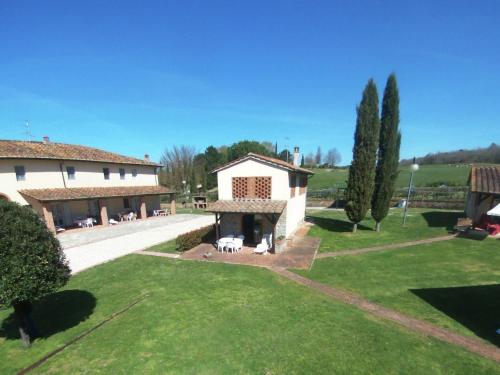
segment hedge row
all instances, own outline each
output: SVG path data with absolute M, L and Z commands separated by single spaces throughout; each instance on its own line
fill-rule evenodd
M 177 237 L 176 242 L 176 251 L 183 252 L 189 250 L 202 243 L 211 243 L 215 241 L 215 229 L 214 225 L 210 225 L 184 234 Z

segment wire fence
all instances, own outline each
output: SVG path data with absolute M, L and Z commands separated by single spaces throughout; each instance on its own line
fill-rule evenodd
M 450 208 L 459 209 L 464 209 L 468 186 L 454 187 L 443 186 L 441 187 L 412 187 L 411 191 L 410 200 L 412 206 L 417 207 Z M 338 184 L 328 189 L 316 190 L 308 190 L 308 199 L 312 204 L 315 201 L 329 201 L 330 206 L 341 208 L 345 205 L 346 184 Z M 392 200 L 394 204 L 402 200 L 407 200 L 408 188 L 400 188 L 395 191 Z

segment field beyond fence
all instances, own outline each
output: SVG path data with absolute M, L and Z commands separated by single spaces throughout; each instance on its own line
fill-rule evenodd
M 434 187 L 412 188 L 410 200 L 412 207 L 432 208 L 464 209 L 468 186 L 460 187 Z M 346 188 L 345 184 L 338 184 L 329 189 L 313 190 L 308 190 L 308 206 L 329 206 L 337 208 L 343 208 L 345 203 L 345 192 Z M 392 201 L 395 206 L 398 202 L 407 199 L 408 189 L 400 188 L 395 191 Z

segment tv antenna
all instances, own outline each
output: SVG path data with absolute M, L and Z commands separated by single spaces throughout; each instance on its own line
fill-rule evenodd
M 33 136 L 31 132 L 31 129 L 29 121 L 26 121 L 25 124 L 25 133 L 26 139 L 27 141 L 31 141 L 33 138 Z

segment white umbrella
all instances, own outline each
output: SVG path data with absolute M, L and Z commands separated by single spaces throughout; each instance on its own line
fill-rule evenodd
M 500 216 L 500 203 L 493 208 L 487 212 L 487 215 L 492 216 Z

